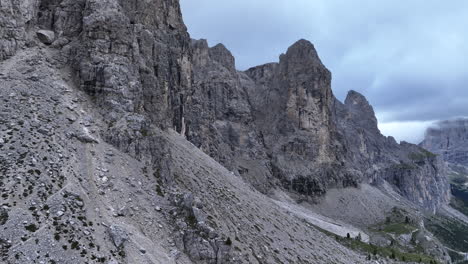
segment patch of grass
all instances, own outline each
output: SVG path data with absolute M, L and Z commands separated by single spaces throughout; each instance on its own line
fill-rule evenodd
M 77 250 L 81 247 L 79 247 L 79 243 L 77 241 L 73 241 L 71 244 L 71 249 L 73 249 Z
M 186 222 L 189 226 L 193 228 L 196 227 L 198 223 L 196 218 L 193 214 L 189 214 L 186 218 Z
M 382 230 L 383 232 L 396 234 L 399 235 L 404 234 L 408 234 L 415 230 L 416 228 L 410 225 L 403 223 L 390 223 L 392 224 L 385 225 Z
M 164 194 L 160 186 L 161 185 L 156 185 L 156 192 L 159 196 L 164 197 Z
M 147 137 L 149 134 L 149 130 L 145 128 L 142 128 L 141 131 L 140 131 L 143 137 Z
M 464 185 L 468 179 L 467 175 L 465 175 L 460 173 L 454 172 L 452 172 L 448 174 L 448 177 L 451 184 L 461 187 L 461 185 Z
M 430 264 L 437 263 L 434 258 L 420 253 L 411 253 L 403 252 L 395 248 L 387 247 L 382 247 L 365 243 L 364 242 L 353 239 L 340 238 L 338 241 L 344 245 L 356 251 L 359 251 L 370 255 L 393 258 L 405 262 L 417 262 Z
M 431 152 L 421 148 L 420 151 L 421 152 L 413 152 L 408 155 L 409 158 L 414 161 L 422 161 L 426 159 L 428 159 L 435 158 L 437 155 Z
M 396 164 L 392 165 L 391 169 L 406 170 L 413 170 L 418 168 L 418 167 L 412 164 L 406 163 L 399 163 L 401 164 Z
M 451 206 L 461 212 L 467 216 L 468 216 L 468 192 L 460 189 L 455 186 L 452 186 L 452 193 L 453 195 L 451 200 L 450 203 Z
M 425 263 L 429 264 L 438 263 L 435 259 L 430 256 L 417 252 L 404 252 L 394 247 L 383 247 L 366 243 L 356 239 L 352 238 L 340 237 L 330 232 L 315 226 L 313 226 L 317 229 L 322 232 L 331 237 L 335 237 L 336 241 L 345 246 L 353 250 L 353 251 L 357 251 L 369 256 L 375 256 L 392 258 L 404 262 L 410 262 Z

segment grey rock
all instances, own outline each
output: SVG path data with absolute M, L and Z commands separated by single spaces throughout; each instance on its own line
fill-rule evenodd
M 61 38 L 57 38 L 52 44 L 52 47 L 55 48 L 61 48 L 68 44 L 71 41 L 68 39 L 63 37 L 59 37 Z
M 174 193 L 172 200 L 174 205 L 177 206 L 178 213 L 173 215 L 175 216 L 178 228 L 182 231 L 180 236 L 177 239 L 177 246 L 189 255 L 192 260 L 215 264 L 222 263 L 228 263 L 231 255 L 231 245 L 226 245 L 219 242 L 219 234 L 205 222 L 207 218 L 207 214 L 195 206 L 194 201 L 199 200 L 199 198 L 195 198 L 192 193 L 188 193 L 184 194 Z
M 338 126 L 347 147 L 347 166 L 354 171 L 358 171 L 363 175 L 363 179 L 375 185 L 379 185 L 386 181 L 393 185 L 399 193 L 414 203 L 430 211 L 434 212 L 439 208 L 447 204 L 450 199 L 450 189 L 446 177 L 447 169 L 441 160 L 420 147 L 406 142 L 396 143 L 394 139 L 385 137 L 379 132 L 373 110 L 365 98 L 356 92 L 350 91 L 343 105 L 337 101 L 335 103 Z
M 78 132 L 76 133 L 72 133 L 70 136 L 75 138 L 84 143 L 89 143 L 87 144 L 94 143 L 99 143 L 99 141 L 92 136 L 87 133 L 83 132 Z
M 351 90 L 348 94 L 346 98 L 344 103 L 347 107 L 348 111 L 352 113 L 355 118 L 353 120 L 357 126 L 360 126 L 369 131 L 378 135 L 381 133 L 378 129 L 377 120 L 374 111 L 372 107 L 364 96 L 355 91 Z M 356 117 L 360 117 L 359 119 Z
M 255 128 L 254 119 L 248 95 L 242 83 L 247 76 L 236 71 L 233 56 L 222 44 L 209 48 L 206 40 L 192 40 L 194 77 L 192 87 L 194 92 L 188 97 L 184 112 L 184 118 L 186 130 L 185 135 L 188 140 L 232 171 L 246 179 L 262 192 L 267 192 L 273 185 L 275 181 L 272 176 L 270 162 L 261 140 L 261 136 Z
M 285 54 L 281 55 L 279 63 L 272 63 L 252 68 L 244 72 L 233 72 L 234 62 L 231 55 L 222 44 L 209 49 L 206 40 L 193 40 L 194 82 L 195 91 L 188 100 L 184 109 L 186 126 L 186 138 L 228 168 L 244 178 L 259 190 L 266 193 L 279 182 L 282 187 L 297 194 L 309 196 L 323 195 L 329 188 L 357 186 L 362 182 L 380 184 L 383 180 L 396 184 L 404 173 L 411 179 L 395 186 L 404 195 L 414 202 L 432 211 L 448 202 L 449 188 L 444 176 L 445 167 L 435 158 L 417 164 L 408 157 L 424 151 L 411 144 L 397 144 L 393 138 L 385 138 L 379 131 L 374 111 L 363 95 L 350 90 L 344 104 L 335 99 L 331 90 L 331 74 L 321 62 L 313 45 L 304 39 L 291 46 Z M 393 170 L 401 164 L 414 164 L 414 170 L 402 172 Z
M 256 123 L 268 154 L 271 158 L 272 170 L 273 175 L 280 180 L 282 186 L 291 191 L 307 195 L 319 195 L 325 193 L 328 186 L 334 185 L 339 187 L 356 186 L 360 177 L 352 176 L 345 178 L 344 167 L 341 163 L 343 152 L 343 144 L 337 140 L 337 128 L 332 116 L 334 99 L 331 89 L 331 74 L 322 64 L 312 44 L 304 40 L 300 40 L 290 47 L 285 54 L 281 55 L 279 64 L 270 64 L 247 70 L 246 74 L 253 80 L 254 84 L 247 87 L 249 96 L 253 98 L 252 103 L 255 114 Z
M 121 227 L 116 225 L 111 225 L 107 230 L 112 241 L 116 248 L 121 249 L 123 248 L 124 244 L 129 238 L 127 233 L 124 228 Z
M 53 31 L 47 30 L 40 30 L 36 32 L 36 34 L 39 40 L 43 43 L 47 45 L 49 45 L 53 43 L 55 39 L 55 34 Z
M 17 50 L 25 46 L 27 41 L 26 24 L 33 21 L 35 19 L 37 10 L 37 4 L 32 1 L 22 1 L 16 0 L 14 1 L 10 1 L 3 3 L 0 7 L 0 61 L 4 60 L 14 55 Z

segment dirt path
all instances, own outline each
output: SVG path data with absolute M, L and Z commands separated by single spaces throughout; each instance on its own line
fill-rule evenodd
M 368 243 L 369 241 L 369 237 L 364 231 L 350 225 L 343 223 L 341 223 L 335 220 L 316 213 L 299 206 L 291 204 L 286 202 L 278 201 L 273 201 L 281 207 L 285 209 L 298 217 L 303 218 L 311 224 L 325 230 L 340 236 L 342 237 L 346 237 L 348 233 L 354 238 L 361 234 L 362 241 Z

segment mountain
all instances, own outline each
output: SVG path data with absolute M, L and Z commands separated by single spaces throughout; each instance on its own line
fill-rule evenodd
M 343 104 L 334 97 L 331 87 L 331 73 L 322 63 L 313 45 L 305 39 L 294 43 L 276 62 L 237 72 L 231 52 L 222 43 L 210 48 L 205 40 L 192 40 L 186 30 L 178 0 L 53 0 L 27 1 L 11 0 L 0 3 L 0 176 L 1 210 L 0 257 L 4 263 L 373 263 L 450 261 L 446 247 L 425 228 L 426 219 L 442 214 L 465 222 L 464 216 L 449 206 L 451 196 L 446 166 L 439 157 L 421 147 L 382 136 L 373 109 L 363 95 L 351 90 Z
M 453 120 L 447 120 L 436 123 L 434 126 L 427 129 L 424 141 L 421 144 L 423 147 L 442 156 L 444 160 L 456 165 L 468 166 L 468 119 L 455 119 Z
M 452 207 L 457 209 L 464 214 L 468 215 L 468 148 L 468 120 L 463 118 L 440 121 L 434 124 L 426 130 L 425 137 L 423 141 L 420 145 L 434 153 L 446 162 L 448 168 L 447 172 L 452 194 L 450 204 Z M 452 248 L 461 251 L 468 251 L 468 244 L 464 238 L 468 235 L 467 231 L 468 227 L 459 221 L 449 220 L 450 226 L 461 228 L 453 232 L 451 236 L 443 233 L 440 234 L 441 239 L 446 241 Z

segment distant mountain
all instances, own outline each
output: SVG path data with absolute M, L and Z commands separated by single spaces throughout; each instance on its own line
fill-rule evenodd
M 423 141 L 420 145 L 439 156 L 448 164 L 448 178 L 450 182 L 452 195 L 451 206 L 462 212 L 468 216 L 468 119 L 462 118 L 457 119 L 441 121 L 428 128 Z M 453 240 L 454 247 L 458 247 L 461 250 L 468 251 L 468 244 L 465 239 L 468 233 L 460 230 L 459 232 L 464 236 L 456 237 L 450 237 L 445 240 Z
M 459 119 L 442 121 L 427 129 L 425 136 L 425 138 L 420 145 L 434 153 L 441 155 L 445 161 L 447 161 L 453 164 L 468 166 L 468 119 Z

